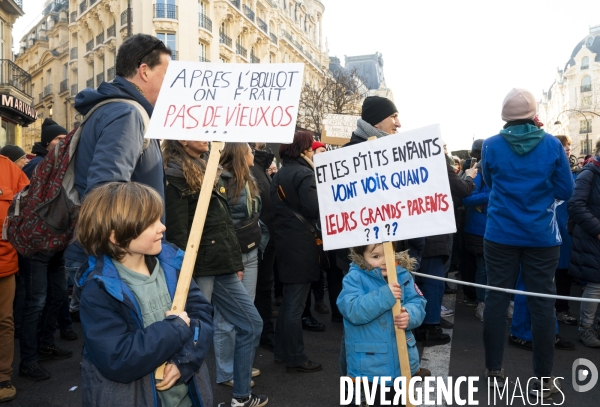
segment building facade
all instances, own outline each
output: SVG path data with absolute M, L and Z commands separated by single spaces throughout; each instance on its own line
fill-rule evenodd
M 281 0 L 131 0 L 131 33 L 145 33 L 157 36 L 173 51 L 173 59 L 189 61 L 234 63 L 304 63 L 306 81 L 325 75 L 329 62 L 323 39 L 323 4 L 317 0 L 294 1 Z M 31 73 L 35 91 L 35 105 L 42 117 L 50 117 L 70 130 L 80 118 L 74 108 L 74 96 L 85 87 L 97 88 L 103 81 L 111 81 L 115 75 L 115 61 L 118 48 L 128 35 L 128 19 L 127 0 L 49 0 L 46 5 L 44 17 L 22 40 L 17 63 Z
M 12 28 L 17 18 L 23 16 L 22 0 L 6 0 L 0 2 L 0 147 L 9 144 L 22 145 L 23 127 L 29 125 L 37 119 L 37 113 L 32 104 L 31 76 L 13 62 L 12 43 Z
M 545 125 L 546 131 L 554 135 L 569 135 L 572 139 L 572 149 L 571 154 L 578 156 L 593 154 L 596 142 L 600 133 L 600 25 L 589 28 L 589 34 L 577 44 L 564 68 L 557 70 L 555 80 L 548 90 L 544 92 L 539 107 L 540 118 Z

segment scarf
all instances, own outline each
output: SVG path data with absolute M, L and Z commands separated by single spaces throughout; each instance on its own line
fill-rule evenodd
M 361 119 L 357 119 L 357 127 L 353 134 L 367 141 L 370 137 L 376 136 L 374 137 L 380 138 L 388 135 L 389 134 L 374 127 L 367 122 Z
M 300 157 L 306 161 L 310 166 L 314 171 L 314 165 L 313 161 L 303 154 L 302 153 Z

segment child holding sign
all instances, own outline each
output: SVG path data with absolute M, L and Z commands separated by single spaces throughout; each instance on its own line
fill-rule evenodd
M 85 339 L 82 366 L 83 406 L 104 406 L 113 405 L 140 406 L 157 405 L 159 397 L 163 406 L 212 405 L 212 396 L 206 367 L 201 368 L 213 337 L 212 308 L 193 281 L 191 282 L 184 312 L 173 315 L 170 311 L 183 257 L 183 251 L 161 242 L 165 228 L 160 221 L 163 210 L 162 199 L 155 190 L 142 184 L 111 182 L 92 190 L 87 196 L 81 208 L 78 222 L 77 239 L 89 255 L 89 268 L 83 267 L 77 273 L 77 283 L 83 288 L 80 306 L 80 315 Z M 167 361 L 163 381 L 156 383 L 154 376 L 154 370 Z
M 344 319 L 347 368 L 348 375 L 352 378 L 367 376 L 372 384 L 374 377 L 389 376 L 393 379 L 401 375 L 395 335 L 395 327 L 407 330 L 406 335 L 412 376 L 427 376 L 431 373 L 425 369 L 420 369 L 419 357 L 415 339 L 410 330 L 420 326 L 425 316 L 425 300 L 407 269 L 412 269 L 414 261 L 406 252 L 396 253 L 398 284 L 388 284 L 384 252 L 382 243 L 352 248 L 349 256 L 352 261 L 349 272 L 343 279 L 343 288 L 336 303 Z M 392 314 L 392 308 L 397 299 L 401 299 L 402 313 L 395 318 Z

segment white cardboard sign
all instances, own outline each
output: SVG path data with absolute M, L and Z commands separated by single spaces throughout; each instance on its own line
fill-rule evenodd
M 350 139 L 353 131 L 357 128 L 357 120 L 360 119 L 360 116 L 345 115 L 337 114 L 325 114 L 323 120 L 323 129 L 325 130 L 328 137 L 333 137 Z
M 315 170 L 324 248 L 330 250 L 456 232 L 456 227 L 445 158 L 439 125 L 434 125 L 389 136 L 320 154 L 314 156 Z
M 228 142 L 268 142 L 291 143 L 293 139 L 303 78 L 304 64 L 241 64 L 170 61 L 145 138 L 184 140 L 223 141 Z

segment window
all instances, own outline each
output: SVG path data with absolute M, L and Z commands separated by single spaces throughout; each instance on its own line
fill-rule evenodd
M 155 9 L 155 18 L 160 18 L 177 19 L 177 10 L 175 0 L 156 0 Z
M 176 38 L 176 34 L 172 33 L 157 33 L 156 36 L 159 39 L 168 47 L 171 49 L 172 53 L 172 58 L 173 60 L 177 60 L 177 55 Z
M 592 132 L 592 124 L 591 120 L 581 120 L 580 123 L 580 129 L 579 133 L 582 134 L 587 134 Z
M 5 59 L 11 59 L 10 56 L 6 56 L 4 53 L 4 37 L 5 39 L 4 30 L 5 28 L 4 21 L 0 20 L 0 58 Z
M 65 63 L 63 66 L 62 72 L 63 74 L 62 76 L 64 81 L 64 79 L 68 79 L 68 63 Z
M 588 69 L 589 67 L 589 56 L 588 58 L 587 56 L 582 59 L 581 68 L 583 70 Z
M 198 10 L 199 14 L 204 15 L 206 16 L 207 14 L 206 3 L 202 1 L 199 1 L 198 6 Z
M 0 145 L 5 146 L 3 145 L 10 144 L 16 144 L 16 124 L 13 122 L 6 119 L 2 117 L 0 118 L 1 122 L 0 131 Z
M 586 76 L 582 79 L 581 86 L 581 92 L 590 92 L 592 89 L 591 78 L 590 76 Z
M 207 55 L 207 45 L 203 43 L 199 43 L 199 62 L 209 62 L 206 55 Z
M 227 26 L 224 21 L 219 28 L 219 33 L 224 35 L 228 35 L 228 30 Z
M 591 145 L 592 140 L 588 140 L 588 145 L 586 149 L 586 140 L 581 140 L 580 143 L 580 155 L 587 155 L 592 153 L 590 153 L 592 150 L 592 143 Z

